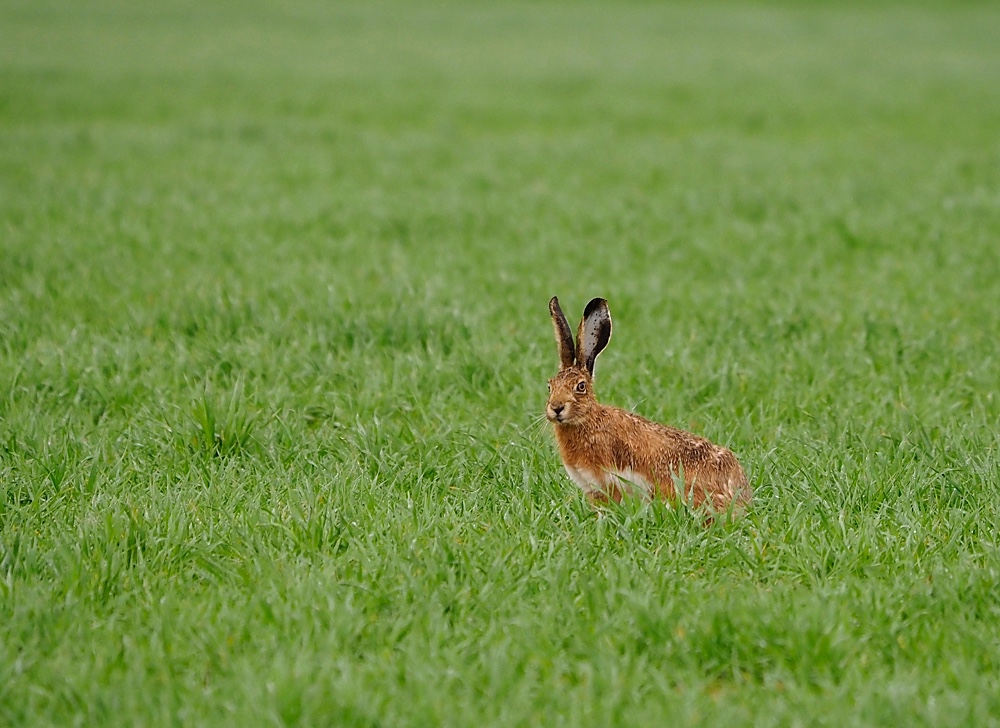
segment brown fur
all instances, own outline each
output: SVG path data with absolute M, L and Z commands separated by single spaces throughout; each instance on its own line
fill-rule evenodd
M 611 500 L 618 501 L 630 490 L 650 491 L 647 495 L 672 499 L 677 497 L 676 487 L 683 477 L 683 497 L 697 506 L 705 504 L 714 512 L 747 505 L 751 498 L 751 488 L 739 463 L 732 451 L 685 431 L 652 422 L 620 408 L 600 404 L 594 395 L 592 370 L 593 362 L 610 337 L 610 315 L 602 298 L 592 301 L 578 330 L 583 333 L 585 321 L 594 330 L 606 325 L 602 336 L 588 338 L 589 352 L 577 340 L 576 363 L 567 366 L 566 349 L 573 350 L 572 343 L 565 340 L 565 332 L 570 330 L 557 319 L 563 314 L 554 298 L 550 306 L 562 360 L 559 373 L 549 381 L 550 393 L 546 408 L 546 416 L 553 423 L 561 457 L 568 472 L 595 503 Z

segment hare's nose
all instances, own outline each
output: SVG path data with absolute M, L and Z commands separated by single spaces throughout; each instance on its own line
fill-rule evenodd
M 557 416 L 561 414 L 565 408 L 565 405 L 557 405 L 552 407 L 553 412 Z

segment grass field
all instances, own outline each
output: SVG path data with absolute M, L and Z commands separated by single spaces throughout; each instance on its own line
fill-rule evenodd
M 174 2 L 0 0 L 0 725 L 610 726 L 615 725 L 1000 725 L 1000 8 L 993 4 L 811 4 Z M 546 306 L 557 293 L 574 322 L 590 296 L 609 298 L 616 335 L 597 367 L 600 399 L 709 436 L 738 453 L 755 487 L 755 505 L 742 521 L 705 528 L 690 513 L 631 501 L 595 516 L 565 475 L 540 412 L 558 362 Z

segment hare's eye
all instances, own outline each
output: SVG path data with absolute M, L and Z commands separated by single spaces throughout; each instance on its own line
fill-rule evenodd
M 552 391 L 552 387 L 551 382 L 548 382 L 547 385 L 548 391 L 550 392 Z
M 576 391 L 580 393 L 585 393 L 586 391 L 586 382 L 581 380 L 576 386 Z

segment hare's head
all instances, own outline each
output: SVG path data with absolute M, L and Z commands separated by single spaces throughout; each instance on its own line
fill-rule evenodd
M 546 418 L 555 423 L 571 425 L 580 423 L 599 406 L 593 391 L 594 365 L 597 357 L 610 341 L 612 327 L 610 313 L 605 298 L 593 298 L 586 307 L 579 325 L 575 344 L 569 324 L 559 305 L 558 299 L 554 297 L 548 302 L 560 356 L 560 369 L 557 375 L 549 380 L 549 394 L 546 409 Z

